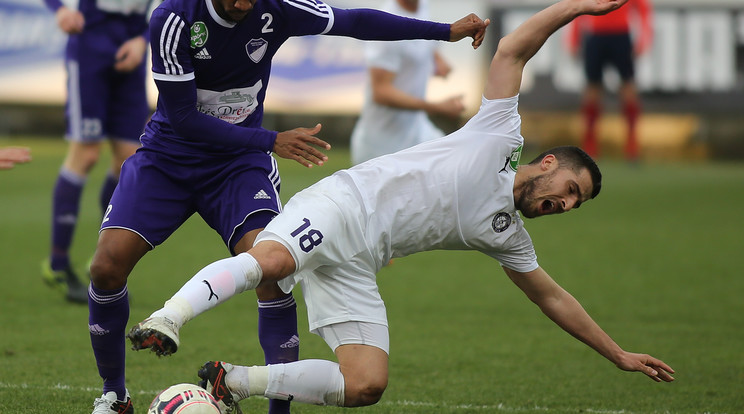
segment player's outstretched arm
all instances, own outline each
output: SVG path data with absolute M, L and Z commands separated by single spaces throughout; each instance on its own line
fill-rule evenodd
M 537 13 L 531 17 L 511 33 L 501 39 L 491 64 L 484 92 L 484 96 L 488 99 L 506 98 L 514 96 L 520 91 L 522 73 L 525 65 L 537 52 L 553 33 L 577 17 L 584 14 L 599 15 L 606 14 L 620 7 L 629 0 L 562 0 Z
M 663 381 L 670 382 L 674 380 L 673 376 L 674 370 L 664 362 L 648 355 L 628 352 L 622 349 L 588 314 L 576 299 L 561 287 L 541 268 L 525 273 L 518 272 L 510 269 L 503 268 L 511 280 L 540 308 L 542 312 L 568 333 L 588 345 L 623 370 L 641 372 L 658 382 Z

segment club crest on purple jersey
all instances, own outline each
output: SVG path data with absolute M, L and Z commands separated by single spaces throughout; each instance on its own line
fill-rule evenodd
M 258 63 L 262 59 L 266 52 L 268 47 L 268 42 L 262 38 L 257 39 L 251 39 L 245 46 L 246 52 L 250 58 L 254 63 Z

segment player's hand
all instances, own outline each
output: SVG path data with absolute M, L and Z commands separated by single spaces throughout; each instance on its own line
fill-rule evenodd
M 575 0 L 579 7 L 580 14 L 599 15 L 603 15 L 617 9 L 626 3 L 629 0 Z
M 13 168 L 15 164 L 24 163 L 31 161 L 30 148 L 24 147 L 8 147 L 4 148 L 0 148 L 0 170 L 9 169 Z
M 314 164 L 320 166 L 329 159 L 326 155 L 314 147 L 319 147 L 329 151 L 332 146 L 326 142 L 314 136 L 321 130 L 321 124 L 317 124 L 314 128 L 296 128 L 291 130 L 278 133 L 273 150 L 276 154 L 283 158 L 294 160 L 306 167 L 311 168 Z
M 619 362 L 616 363 L 617 367 L 625 371 L 638 371 L 645 374 L 656 382 L 662 382 L 660 381 L 670 382 L 674 380 L 671 374 L 673 374 L 674 370 L 664 362 L 649 355 L 632 353 L 626 352 L 621 358 Z
M 69 8 L 65 6 L 63 6 L 57 9 L 55 16 L 58 26 L 61 30 L 68 34 L 78 34 L 82 32 L 85 24 L 85 19 L 81 12 Z
M 462 113 L 465 109 L 465 107 L 463 99 L 463 95 L 458 95 L 449 98 L 443 101 L 439 102 L 433 104 L 431 110 L 427 111 L 430 113 L 440 115 L 451 118 L 458 118 Z
M 130 72 L 137 68 L 143 61 L 147 46 L 147 42 L 143 36 L 138 36 L 123 43 L 119 48 L 115 56 L 115 62 L 114 67 L 116 71 L 123 72 Z
M 490 23 L 490 19 L 483 20 L 476 15 L 471 13 L 467 16 L 455 22 L 450 25 L 450 41 L 455 42 L 467 37 L 471 37 L 473 40 L 472 45 L 475 50 L 482 44 L 485 36 L 486 28 Z

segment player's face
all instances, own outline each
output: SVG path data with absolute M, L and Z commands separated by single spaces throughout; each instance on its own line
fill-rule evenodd
M 587 169 L 583 169 L 578 174 L 570 169 L 557 167 L 549 170 L 540 175 L 529 178 L 515 202 L 517 208 L 525 217 L 532 218 L 546 215 L 563 213 L 578 207 L 584 202 L 591 198 L 592 184 L 591 175 Z
M 215 10 L 219 16 L 226 20 L 234 22 L 240 22 L 252 11 L 255 4 L 258 0 L 212 0 Z

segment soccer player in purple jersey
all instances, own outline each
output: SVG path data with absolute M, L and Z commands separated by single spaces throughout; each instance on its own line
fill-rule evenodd
M 55 12 L 59 28 L 69 35 L 65 56 L 67 75 L 66 138 L 69 142 L 67 153 L 58 175 L 53 192 L 53 202 L 50 256 L 42 262 L 42 276 L 49 286 L 66 288 L 66 298 L 73 302 L 88 303 L 87 287 L 80 282 L 70 262 L 69 253 L 77 221 L 80 198 L 89 173 L 98 161 L 103 141 L 108 139 L 112 153 L 111 166 L 100 191 L 100 206 L 104 213 L 120 175 L 121 163 L 139 148 L 139 139 L 149 114 L 149 109 L 146 97 L 145 64 L 148 30 L 146 15 L 151 0 L 132 0 L 127 2 L 118 0 L 80 0 L 77 10 L 64 6 L 60 0 L 45 0 L 46 5 Z
M 410 19 L 370 9 L 337 9 L 315 0 L 166 0 L 154 10 L 150 22 L 153 75 L 159 91 L 158 106 L 141 139 L 142 147 L 123 164 L 121 178 L 105 214 L 97 246 L 90 269 L 92 282 L 89 289 L 89 325 L 94 353 L 104 385 L 104 394 L 115 393 L 116 399 L 104 412 L 131 412 L 131 402 L 125 386 L 124 336 L 129 313 L 127 279 L 134 266 L 147 252 L 164 241 L 195 212 L 220 234 L 232 254 L 248 251 L 257 234 L 280 211 L 279 176 L 273 153 L 309 167 L 322 164 L 328 159 L 322 151 L 331 147 L 316 136 L 322 126 L 278 132 L 261 128 L 264 99 L 269 80 L 272 56 L 289 37 L 320 34 L 346 36 L 369 40 L 400 40 L 417 38 L 450 41 L 471 37 L 474 48 L 484 41 L 486 22 L 472 14 L 450 24 Z M 275 283 L 256 290 L 259 301 L 259 337 L 268 363 L 286 362 L 298 359 L 297 309 L 292 295 L 283 293 Z M 135 349 L 151 348 L 161 356 L 177 351 L 178 338 L 159 334 L 173 322 L 165 318 L 153 317 L 134 327 L 128 335 Z M 223 286 L 204 284 L 205 296 L 219 302 Z M 288 402 L 280 401 L 270 404 L 270 413 L 289 412 Z

